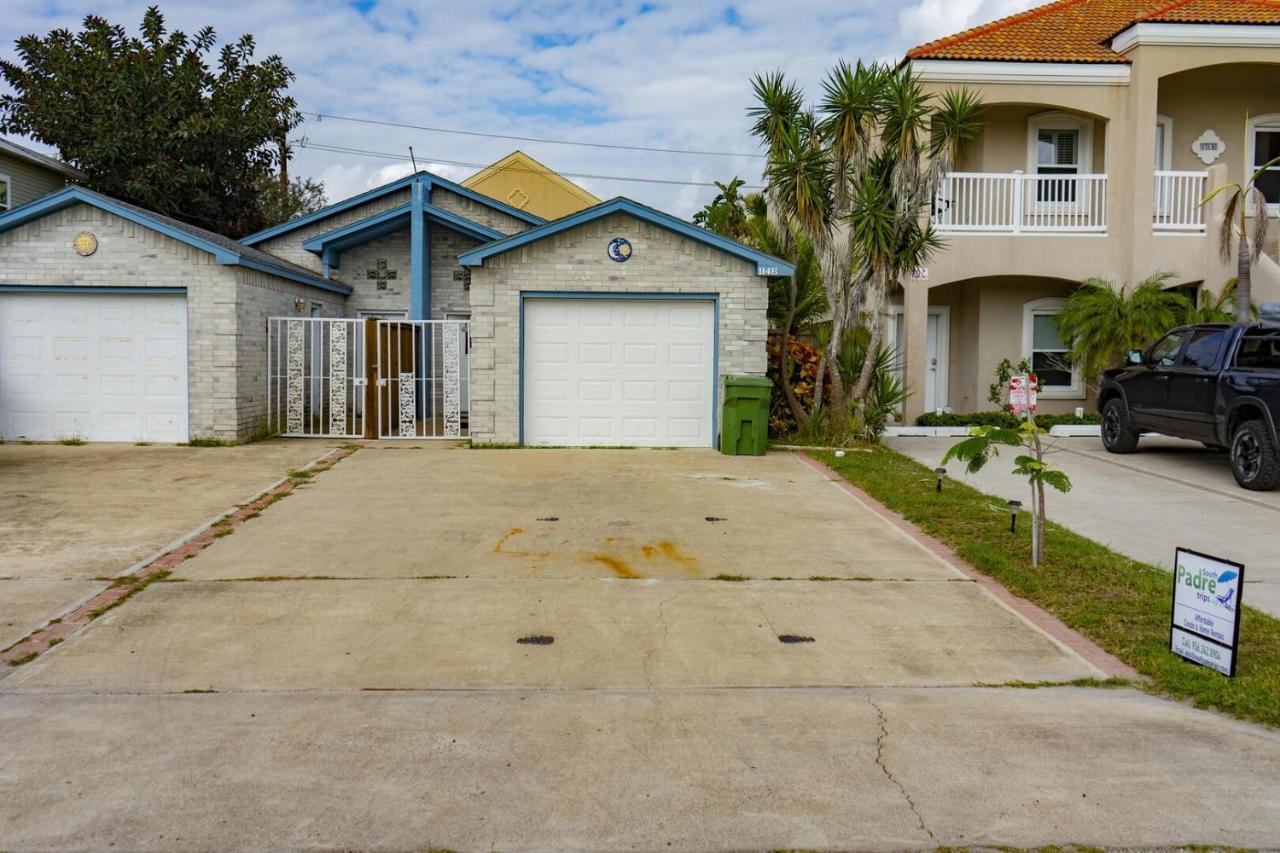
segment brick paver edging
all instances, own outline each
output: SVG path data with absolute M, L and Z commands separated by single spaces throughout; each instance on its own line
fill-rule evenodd
M 304 478 L 288 477 L 249 502 L 206 526 L 176 546 L 154 558 L 132 572 L 116 577 L 110 586 L 81 604 L 69 613 L 37 630 L 0 653 L 0 679 L 19 662 L 25 663 L 73 635 L 107 610 L 117 605 L 149 584 L 166 576 L 184 561 L 196 555 L 222 536 L 258 514 L 271 504 L 292 492 Z M 339 461 L 355 452 L 356 447 L 340 447 L 299 470 L 314 474 L 327 470 Z
M 1135 679 L 1141 678 L 1136 670 L 1104 650 L 1091 640 L 1067 626 L 1049 612 L 1029 601 L 1015 595 L 993 578 L 982 573 L 967 563 L 949 546 L 924 531 L 886 506 L 863 490 L 849 482 L 832 469 L 805 453 L 795 453 L 798 458 L 948 564 L 978 584 L 1002 603 L 1038 628 L 1055 641 L 1073 652 L 1107 676 Z

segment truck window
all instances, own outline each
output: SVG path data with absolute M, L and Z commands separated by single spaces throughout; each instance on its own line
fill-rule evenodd
M 1186 331 L 1182 330 L 1170 333 L 1153 346 L 1148 359 L 1148 364 L 1163 366 L 1170 366 L 1174 364 L 1177 353 L 1186 335 Z
M 1271 370 L 1280 370 L 1280 335 L 1274 335 L 1262 336 L 1246 336 L 1242 338 L 1236 354 L 1236 366 L 1241 368 Z
M 1198 329 L 1193 332 L 1183 352 L 1180 362 L 1183 366 L 1201 369 L 1212 369 L 1216 364 L 1226 339 L 1227 333 L 1225 329 Z

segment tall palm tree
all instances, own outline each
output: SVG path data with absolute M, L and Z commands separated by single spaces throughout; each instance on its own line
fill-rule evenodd
M 888 65 L 840 62 L 827 76 L 816 113 L 802 110 L 800 92 L 777 72 L 757 77 L 753 83 L 759 105 L 749 110 L 767 153 L 767 196 L 771 209 L 795 225 L 814 247 L 830 311 L 830 327 L 825 346 L 825 363 L 835 365 L 845 331 L 864 313 L 875 337 L 870 348 L 874 352 L 883 328 L 882 308 L 890 289 L 926 258 L 939 242 L 929 227 L 919 225 L 942 175 L 952 166 L 955 154 L 978 133 L 979 99 L 964 91 L 949 92 L 939 100 L 927 94 L 908 68 L 895 70 Z M 832 408 L 843 416 L 850 396 L 859 401 L 867 394 L 873 371 L 864 368 L 851 388 L 834 368 L 830 373 Z
M 1184 321 L 1195 308 L 1186 297 L 1165 288 L 1173 273 L 1161 272 L 1148 277 L 1133 287 L 1117 287 L 1110 281 L 1099 278 L 1087 279 L 1070 294 L 1056 320 L 1060 336 L 1070 343 L 1069 360 L 1081 368 L 1083 375 L 1092 379 L 1100 375 L 1104 370 L 1121 362 L 1129 350 L 1146 348 L 1173 327 Z
M 1227 203 L 1218 233 L 1219 253 L 1224 264 L 1231 260 L 1233 239 L 1237 242 L 1236 257 L 1237 265 L 1235 310 L 1237 322 L 1245 323 L 1251 321 L 1251 270 L 1261 254 L 1268 227 L 1267 200 L 1255 183 L 1266 170 L 1280 162 L 1279 156 L 1257 168 L 1245 183 L 1230 182 L 1216 187 L 1199 203 L 1203 207 L 1218 195 L 1227 192 Z M 1248 225 L 1249 211 L 1254 213 L 1252 229 Z M 1242 174 L 1248 173 L 1249 165 L 1245 162 Z M 1248 119 L 1246 114 L 1246 136 Z

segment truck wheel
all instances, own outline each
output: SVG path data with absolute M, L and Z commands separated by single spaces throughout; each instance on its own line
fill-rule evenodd
M 1265 423 L 1260 420 L 1251 420 L 1241 423 L 1234 433 L 1230 450 L 1232 470 L 1238 484 L 1243 488 L 1256 491 L 1269 491 L 1280 485 L 1280 458 Z
M 1132 423 L 1124 403 L 1119 397 L 1108 400 L 1103 409 L 1101 435 L 1105 449 L 1109 452 L 1119 454 L 1133 453 L 1137 446 L 1139 435 Z

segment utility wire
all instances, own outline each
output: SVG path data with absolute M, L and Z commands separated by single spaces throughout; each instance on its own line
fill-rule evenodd
M 301 111 L 303 115 L 315 116 L 319 123 L 326 119 L 381 126 L 403 128 L 430 132 L 519 141 L 572 146 L 689 155 L 765 159 L 764 155 L 757 153 L 714 151 L 587 142 L 582 141 L 503 134 L 488 132 L 426 126 L 305 111 Z
M 651 184 L 716 188 L 716 183 L 669 179 L 570 172 L 555 172 L 565 177 L 573 177 L 585 179 L 619 181 Z M 304 138 L 292 141 L 296 147 L 328 152 L 374 157 L 402 162 L 409 159 L 405 155 L 315 142 Z M 485 168 L 493 164 L 449 160 L 431 157 L 423 157 L 426 162 L 463 167 Z M 545 174 L 545 171 L 521 167 L 509 166 L 508 171 L 521 171 L 533 174 Z M 763 190 L 763 185 L 742 184 L 742 189 Z

